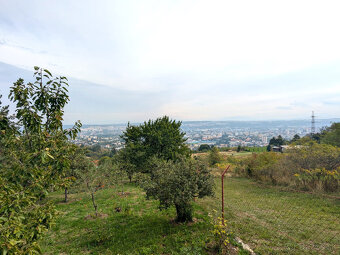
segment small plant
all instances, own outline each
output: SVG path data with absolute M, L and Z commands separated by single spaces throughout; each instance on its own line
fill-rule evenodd
M 93 162 L 89 161 L 88 160 L 86 169 L 84 169 L 81 175 L 81 179 L 82 179 L 85 185 L 87 190 L 91 197 L 92 202 L 95 212 L 95 216 L 98 217 L 98 206 L 95 200 L 95 193 L 100 189 L 104 188 L 106 183 L 109 178 L 108 178 L 105 170 L 107 170 L 105 167 L 101 166 L 96 166 Z
M 216 223 L 215 221 L 214 226 L 212 232 L 214 238 L 216 250 L 222 254 L 227 254 L 231 247 L 230 242 L 231 235 L 233 233 L 229 231 L 227 225 L 227 220 L 222 219 L 222 217 L 218 217 Z

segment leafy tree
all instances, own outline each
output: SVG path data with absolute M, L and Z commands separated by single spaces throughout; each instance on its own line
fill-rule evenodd
M 104 164 L 100 166 L 96 166 L 94 163 L 89 160 L 87 160 L 86 166 L 80 174 L 80 179 L 84 182 L 88 192 L 90 194 L 96 217 L 98 216 L 98 205 L 96 202 L 95 198 L 95 194 L 97 191 L 105 186 L 110 178 L 108 178 L 109 173 L 108 173 L 107 169 Z
M 340 147 L 340 123 L 333 123 L 328 129 L 327 127 L 321 138 L 321 143 L 328 144 L 335 146 Z
M 14 121 L 13 122 L 14 116 L 9 116 L 9 106 L 2 106 L 2 100 L 1 102 L 2 95 L 0 95 L 0 137 L 2 137 L 7 134 L 8 136 L 8 133 L 15 133 L 16 131 L 16 129 Z
M 51 187 L 60 187 L 67 177 L 65 173 L 70 166 L 71 161 L 68 156 L 72 148 L 68 140 L 75 138 L 81 125 L 78 121 L 72 129 L 64 130 L 62 124 L 63 109 L 69 100 L 67 93 L 67 77 L 60 77 L 54 78 L 48 70 L 35 67 L 35 83 L 24 83 L 24 79 L 18 79 L 11 88 L 9 96 L 16 108 L 16 121 L 15 126 L 8 115 L 8 107 L 1 108 L 0 162 L 0 253 L 21 254 L 29 254 L 39 252 L 38 240 L 44 231 L 49 228 L 55 214 L 54 206 L 43 199 Z
M 198 151 L 203 152 L 209 151 L 211 149 L 210 145 L 206 144 L 201 144 L 199 148 L 198 147 Z
M 62 181 L 60 186 L 64 189 L 64 203 L 68 202 L 68 190 L 77 179 L 80 178 L 79 170 L 85 168 L 86 166 L 86 161 L 87 159 L 85 155 L 85 149 L 76 145 L 70 145 L 71 148 L 68 153 L 69 158 L 71 162 L 70 163 L 70 167 L 66 169 L 65 169 L 63 181 Z
M 117 150 L 115 147 L 112 147 L 111 151 L 110 149 L 109 157 L 113 157 L 115 154 L 116 156 Z
M 95 152 L 100 152 L 102 150 L 100 145 L 98 144 L 94 145 L 90 148 L 90 149 Z
M 180 131 L 181 122 L 176 122 L 175 120 L 171 120 L 166 116 L 154 120 L 150 120 L 138 126 L 133 126 L 129 124 L 122 136 L 125 143 L 125 148 L 121 152 L 125 160 L 129 165 L 129 175 L 132 179 L 132 174 L 137 171 L 148 172 L 149 170 L 149 160 L 153 157 L 166 160 L 176 160 L 180 155 L 188 157 L 190 156 L 190 150 L 185 143 L 186 139 L 184 137 L 185 133 Z
M 201 198 L 207 196 L 213 195 L 213 178 L 206 166 L 199 162 L 188 158 L 180 157 L 177 161 L 153 160 L 153 168 L 151 176 L 147 175 L 141 184 L 146 192 L 147 198 L 154 198 L 160 200 L 160 208 L 167 208 L 171 206 L 175 206 L 177 215 L 176 221 L 181 222 L 192 221 L 192 212 L 193 214 L 192 202 L 195 197 Z
M 102 165 L 110 163 L 112 160 L 113 159 L 108 156 L 104 156 L 100 158 L 99 161 L 99 165 Z
M 216 164 L 221 162 L 222 160 L 221 156 L 219 152 L 219 149 L 217 147 L 213 147 L 210 152 L 208 157 L 209 165 L 212 166 Z
M 297 134 L 296 133 L 291 141 L 292 143 L 295 142 L 296 142 L 300 139 L 302 138 Z
M 237 152 L 240 152 L 242 148 L 241 149 L 241 145 L 238 145 L 237 150 Z
M 282 137 L 280 134 L 278 137 L 274 137 L 271 139 L 270 140 L 269 145 L 274 146 L 280 146 L 285 144 L 286 142 Z
M 132 143 L 128 143 L 125 147 L 118 152 L 115 157 L 116 162 L 118 162 L 120 169 L 126 171 L 126 173 L 128 177 L 130 182 L 132 181 L 132 178 L 135 173 L 139 172 L 142 167 L 146 165 L 145 160 L 145 153 L 142 149 L 140 145 Z
M 309 134 L 309 137 L 313 140 L 318 143 L 320 143 L 323 135 L 328 131 L 324 130 L 323 132 L 313 133 Z

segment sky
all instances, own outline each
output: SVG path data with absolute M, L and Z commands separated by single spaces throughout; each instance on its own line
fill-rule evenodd
M 7 97 L 11 84 L 20 77 L 32 82 L 33 66 L 48 68 L 53 74 L 67 76 L 70 82 L 70 102 L 65 110 L 65 124 L 71 124 L 78 119 L 87 124 L 103 124 L 131 122 L 138 122 L 166 115 L 179 120 L 264 120 L 309 119 L 312 111 L 320 118 L 340 118 L 340 64 L 339 1 L 288 0 L 280 1 L 259 1 L 171 0 L 139 1 L 39 0 L 0 0 L 0 92 L 3 96 L 3 102 L 9 104 Z

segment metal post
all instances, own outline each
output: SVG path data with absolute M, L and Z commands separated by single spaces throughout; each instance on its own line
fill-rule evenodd
M 221 176 L 222 182 L 222 223 L 224 226 L 224 176 L 230 167 L 230 165 L 228 165 L 226 169 L 224 171 Z

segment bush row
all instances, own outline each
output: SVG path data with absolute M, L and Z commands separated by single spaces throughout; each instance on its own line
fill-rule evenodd
M 340 173 L 340 148 L 330 145 L 313 143 L 302 147 L 296 147 L 289 150 L 285 153 L 266 152 L 259 154 L 253 154 L 243 159 L 236 162 L 235 173 L 242 176 L 246 176 L 263 182 L 293 187 L 302 190 L 311 191 L 334 192 L 339 191 Z

